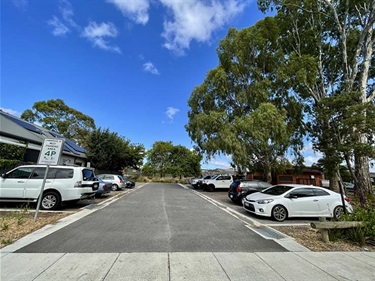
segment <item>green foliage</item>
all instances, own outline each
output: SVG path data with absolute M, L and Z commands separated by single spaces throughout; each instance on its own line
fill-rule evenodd
M 9 245 L 13 243 L 13 239 L 11 238 L 8 238 L 0 240 L 2 241 L 2 244 L 7 245 Z
M 26 216 L 28 211 L 27 208 L 25 208 L 21 211 L 19 211 L 15 213 L 15 217 L 17 221 L 18 226 L 19 225 L 22 225 L 25 221 L 25 216 Z
M 148 153 L 148 161 L 144 166 L 142 171 L 144 175 L 153 176 L 159 175 L 161 179 L 168 175 L 174 177 L 179 177 L 179 178 L 196 175 L 200 173 L 200 162 L 202 158 L 200 154 L 195 151 L 191 151 L 185 147 L 180 145 L 174 146 L 171 141 L 167 142 L 159 141 L 154 143 L 152 149 Z
M 21 165 L 33 164 L 35 163 L 27 162 L 23 162 L 18 160 L 14 160 L 0 159 L 0 171 L 8 171 Z
M 368 158 L 373 158 L 375 150 L 374 142 L 375 122 L 374 102 L 375 98 L 374 85 L 375 72 L 373 66 L 375 59 L 373 46 L 374 42 L 375 2 L 371 0 L 358 0 L 352 1 L 334 0 L 330 1 L 320 0 L 258 0 L 258 7 L 264 12 L 268 10 L 276 11 L 275 20 L 279 28 L 278 46 L 283 52 L 285 59 L 278 67 L 276 79 L 285 90 L 294 95 L 300 100 L 304 107 L 306 124 L 310 136 L 315 143 L 315 148 L 325 155 L 325 168 L 329 176 L 334 176 L 337 172 L 338 166 L 345 160 L 350 171 L 351 163 L 355 163 L 353 179 L 360 195 L 362 204 L 366 201 L 364 195 L 369 193 L 369 179 Z
M 217 153 L 229 154 L 233 156 L 234 164 L 243 168 L 250 168 L 257 163 L 261 163 L 266 172 L 270 173 L 271 169 L 276 169 L 279 161 L 289 148 L 293 149 L 297 158 L 302 147 L 302 138 L 304 131 L 302 127 L 302 107 L 294 97 L 290 95 L 277 78 L 278 66 L 283 64 L 285 57 L 283 51 L 278 47 L 279 27 L 274 18 L 266 18 L 253 26 L 242 30 L 230 29 L 226 37 L 221 41 L 217 51 L 220 64 L 208 73 L 203 83 L 194 89 L 188 101 L 190 108 L 188 113 L 189 121 L 185 127 L 193 141 L 197 143 L 199 149 L 209 157 Z
M 373 204 L 369 204 L 364 207 L 356 206 L 355 210 L 352 214 L 348 214 L 344 216 L 342 216 L 341 220 L 350 221 L 360 221 L 364 224 L 361 230 L 363 237 L 363 241 L 370 241 L 375 242 L 375 209 Z M 361 240 L 361 235 L 355 231 L 350 232 L 345 234 L 347 238 Z
M 40 123 L 43 127 L 56 132 L 67 138 L 72 139 L 80 145 L 86 148 L 86 139 L 88 134 L 96 128 L 94 120 L 89 116 L 66 105 L 63 100 L 60 99 L 52 100 L 35 102 L 32 109 L 27 109 L 22 113 L 21 118 L 27 121 Z
M 25 152 L 26 152 L 26 147 L 22 147 L 14 145 L 2 143 L 0 143 L 0 155 L 1 159 L 15 160 L 22 161 L 23 161 Z
M 91 133 L 87 139 L 88 160 L 98 169 L 103 170 L 119 171 L 125 168 L 139 169 L 143 162 L 144 153 L 144 149 L 143 145 L 139 145 L 131 144 L 129 140 L 119 136 L 117 133 L 111 132 L 107 129 L 98 128 Z
M 1 226 L 1 230 L 5 231 L 9 229 L 9 225 L 7 221 L 4 221 L 4 218 L 2 218 Z

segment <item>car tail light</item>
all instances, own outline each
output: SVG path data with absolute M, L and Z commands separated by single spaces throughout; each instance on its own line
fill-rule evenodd
M 105 191 L 107 188 L 107 187 L 104 183 L 103 188 Z
M 237 192 L 240 193 L 242 191 L 242 187 L 239 185 L 237 188 Z
M 124 180 L 120 179 L 120 183 L 123 183 L 123 181 Z
M 350 203 L 350 199 L 349 198 L 345 196 L 344 199 L 346 202 Z
M 78 188 L 82 187 L 82 182 L 81 181 L 77 181 L 74 185 L 75 188 Z

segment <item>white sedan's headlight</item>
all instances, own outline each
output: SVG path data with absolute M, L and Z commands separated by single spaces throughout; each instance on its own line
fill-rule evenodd
M 265 200 L 260 200 L 256 202 L 259 204 L 268 204 L 274 201 L 273 199 L 263 199 Z

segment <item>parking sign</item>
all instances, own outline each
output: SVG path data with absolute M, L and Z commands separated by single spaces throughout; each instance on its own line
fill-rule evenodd
M 43 146 L 39 156 L 38 163 L 40 165 L 57 165 L 62 152 L 64 141 L 63 139 L 45 139 L 43 143 Z

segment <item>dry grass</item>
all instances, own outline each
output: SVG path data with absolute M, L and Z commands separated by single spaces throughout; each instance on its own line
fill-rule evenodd
M 0 212 L 0 249 L 8 245 L 13 243 L 17 240 L 38 229 L 39 229 L 48 224 L 54 224 L 60 219 L 70 214 L 69 213 L 53 212 L 46 213 L 42 212 L 38 213 L 38 218 L 36 222 L 34 222 L 34 213 L 29 212 L 26 210 L 13 212 L 5 211 Z
M 309 226 L 281 226 L 279 227 L 273 227 L 277 230 L 289 236 L 294 238 L 297 242 L 314 252 L 330 251 L 334 252 L 341 251 L 351 251 L 349 252 L 366 251 L 375 252 L 375 247 L 370 245 L 362 246 L 356 244 L 350 241 L 343 240 L 339 240 L 334 242 L 324 243 L 322 240 L 319 230 L 313 229 Z

